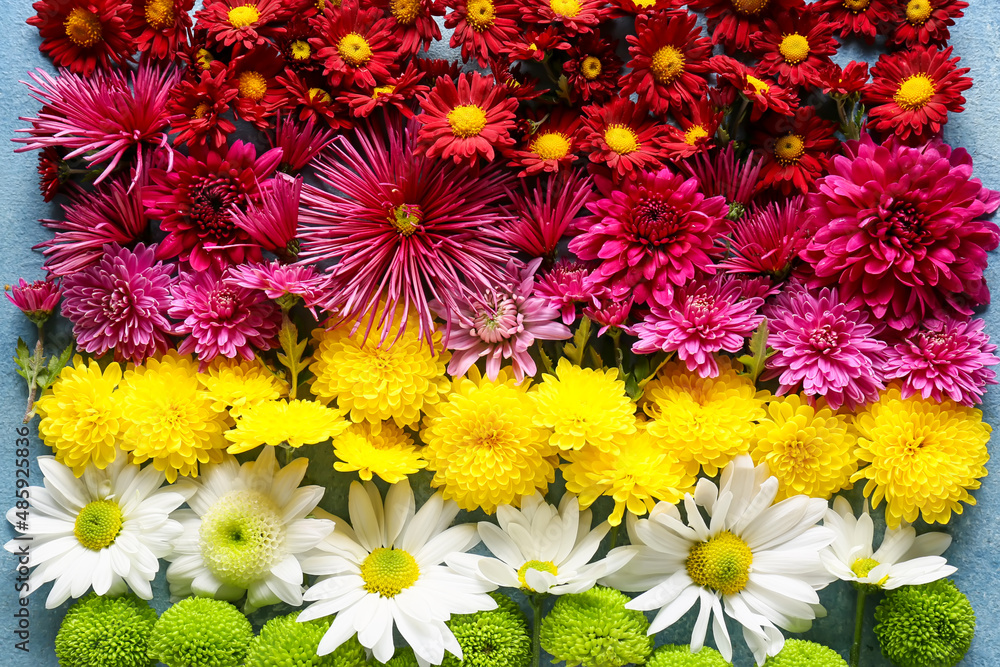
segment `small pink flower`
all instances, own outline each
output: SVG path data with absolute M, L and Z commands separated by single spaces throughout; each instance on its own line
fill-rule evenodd
M 58 280 L 35 280 L 29 284 L 22 277 L 15 286 L 5 285 L 5 293 L 9 301 L 17 307 L 33 322 L 40 324 L 44 323 L 50 316 L 58 303 L 61 296 L 61 290 Z
M 318 274 L 312 266 L 286 265 L 275 261 L 268 263 L 246 264 L 230 268 L 225 282 L 244 288 L 263 292 L 270 299 L 279 301 L 279 305 L 290 296 L 301 297 L 307 307 L 312 307 L 327 298 L 328 275 Z
M 633 305 L 633 300 L 631 296 L 621 300 L 618 300 L 605 296 L 598 299 L 596 305 L 584 307 L 583 315 L 602 326 L 597 333 L 602 337 L 608 329 L 613 328 L 620 329 L 626 333 L 634 336 L 634 327 L 627 324 Z
M 583 263 L 562 259 L 556 263 L 554 267 L 539 277 L 535 289 L 536 294 L 546 299 L 549 307 L 560 311 L 563 324 L 568 326 L 577 320 L 577 303 L 599 306 L 598 297 L 604 293 L 603 289 L 588 282 L 589 271 Z

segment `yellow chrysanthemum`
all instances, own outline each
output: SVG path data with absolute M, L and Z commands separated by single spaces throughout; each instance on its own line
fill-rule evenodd
M 280 380 L 260 362 L 217 357 L 205 372 L 199 374 L 199 380 L 213 399 L 217 410 L 228 410 L 233 418 L 239 417 L 246 408 L 265 402 L 278 399 L 287 392 L 287 384 Z
M 768 416 L 757 425 L 752 441 L 750 453 L 755 464 L 766 463 L 772 476 L 779 480 L 778 500 L 800 494 L 818 498 L 828 499 L 836 492 L 850 485 L 850 477 L 857 469 L 857 461 L 854 451 L 856 440 L 846 417 L 836 414 L 827 407 L 814 408 L 797 394 L 772 399 L 767 406 Z
M 940 403 L 918 397 L 902 399 L 898 387 L 889 387 L 878 401 L 856 415 L 854 425 L 859 435 L 856 453 L 859 459 L 870 464 L 853 475 L 851 481 L 867 480 L 863 494 L 871 497 L 873 507 L 878 507 L 882 500 L 886 501 L 886 524 L 895 529 L 902 522 L 914 522 L 920 514 L 927 523 L 948 523 L 952 513 L 963 513 L 962 501 L 974 506 L 975 500 L 968 491 L 981 487 L 980 478 L 986 476 L 985 462 L 990 458 L 986 447 L 992 428 L 982 421 L 982 411 L 946 401 Z
M 222 460 L 227 443 L 223 435 L 229 419 L 227 413 L 214 407 L 214 401 L 200 385 L 197 375 L 197 364 L 188 356 L 179 356 L 174 350 L 159 359 L 148 359 L 145 365 L 125 372 L 116 396 L 123 415 L 121 448 L 132 453 L 134 462 L 141 463 L 150 459 L 156 469 L 164 471 L 168 481 L 174 482 L 178 475 L 197 477 L 199 463 L 218 462 Z
M 102 372 L 97 362 L 92 360 L 86 365 L 78 354 L 73 360 L 73 364 L 63 368 L 50 390 L 36 402 L 35 407 L 41 418 L 38 429 L 45 444 L 54 450 L 56 460 L 71 468 L 77 477 L 81 476 L 86 466 L 92 462 L 98 469 L 105 469 L 116 457 L 115 445 L 121 425 L 121 408 L 113 393 L 122 376 L 122 370 L 118 363 L 112 363 Z
M 618 379 L 618 371 L 614 369 L 605 371 L 580 368 L 563 357 L 556 368 L 556 376 L 545 374 L 542 382 L 528 395 L 533 398 L 537 411 L 534 424 L 553 429 L 550 443 L 564 450 L 579 450 L 587 443 L 605 450 L 617 451 L 621 437 L 635 432 L 635 405 L 626 395 L 624 382 Z
M 703 378 L 687 369 L 682 363 L 670 362 L 664 366 L 658 377 L 646 386 L 644 411 L 655 420 L 647 426 L 653 436 L 663 439 L 664 445 L 676 451 L 681 459 L 688 463 L 691 474 L 697 474 L 699 465 L 708 476 L 713 476 L 736 456 L 747 453 L 756 422 L 765 416 L 764 405 L 768 392 L 758 392 L 749 379 L 736 373 L 728 357 L 719 357 L 719 375 L 713 378 Z
M 323 405 L 315 401 L 297 399 L 290 401 L 282 400 L 268 401 L 244 409 L 241 416 L 236 422 L 235 428 L 225 433 L 225 438 L 233 443 L 227 450 L 232 454 L 242 453 L 262 445 L 276 446 L 286 443 L 292 447 L 319 443 L 341 434 L 350 425 L 337 410 Z
M 469 376 L 456 379 L 447 401 L 435 406 L 425 419 L 421 437 L 425 444 L 423 451 L 429 470 L 436 471 L 431 486 L 442 488 L 445 499 L 454 499 L 463 510 L 481 509 L 492 514 L 498 505 L 516 503 L 523 495 L 531 495 L 538 489 L 544 492 L 554 479 L 555 449 L 548 443 L 549 431 L 534 425 L 535 407 L 526 393 L 529 381 L 517 386 L 508 369 L 502 369 L 494 382 L 481 378 L 474 366 Z
M 569 454 L 570 460 L 562 469 L 567 491 L 577 494 L 581 508 L 587 508 L 601 495 L 611 496 L 616 503 L 608 521 L 613 525 L 619 525 L 626 509 L 637 517 L 643 515 L 661 500 L 677 504 L 685 493 L 691 491 L 695 478 L 673 450 L 665 447 L 663 442 L 652 436 L 647 427 L 648 423 L 635 422 L 639 427 L 633 434 L 623 438 L 618 453 L 594 447 L 587 447 Z
M 400 427 L 419 425 L 421 411 L 427 406 L 438 402 L 448 391 L 450 384 L 444 372 L 451 355 L 442 348 L 440 332 L 433 334 L 434 351 L 430 349 L 425 340 L 417 337 L 418 322 L 411 317 L 402 336 L 396 340 L 394 330 L 380 347 L 381 332 L 373 329 L 365 342 L 365 328 L 361 326 L 353 336 L 348 326 L 330 330 L 317 329 L 313 332 L 316 348 L 310 369 L 315 376 L 312 386 L 312 393 L 325 401 L 336 400 L 339 407 L 355 422 L 368 421 L 377 431 L 383 421 L 391 419 Z
M 367 423 L 353 424 L 333 441 L 334 453 L 340 461 L 334 462 L 333 467 L 340 472 L 358 472 L 360 478 L 365 481 L 372 480 L 373 473 L 392 485 L 398 482 L 428 465 L 411 437 L 391 421 L 383 424 L 378 434 L 373 434 L 371 427 Z

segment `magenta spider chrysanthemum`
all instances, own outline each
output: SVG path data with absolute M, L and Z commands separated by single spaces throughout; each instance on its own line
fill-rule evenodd
M 763 207 L 755 207 L 735 223 L 729 249 L 731 255 L 719 263 L 719 267 L 731 273 L 762 274 L 780 281 L 788 276 L 799 253 L 808 244 L 812 231 L 810 227 L 804 220 L 804 198 L 795 197 L 782 203 L 772 202 Z
M 969 406 L 980 403 L 986 386 L 997 383 L 995 371 L 988 367 L 1000 364 L 1000 360 L 995 356 L 996 346 L 989 342 L 989 337 L 984 330 L 985 320 L 975 319 L 967 321 L 951 320 L 943 321 L 931 320 L 924 323 L 904 340 L 886 349 L 885 380 L 900 378 L 903 382 L 902 389 L 903 399 L 918 394 L 924 398 L 942 402 L 948 399 Z
M 702 377 L 717 377 L 719 370 L 713 353 L 721 351 L 738 352 L 744 345 L 745 341 L 760 324 L 764 317 L 758 312 L 764 301 L 758 297 L 745 298 L 739 282 L 722 279 L 713 279 L 703 282 L 694 282 L 676 291 L 672 303 L 667 306 L 652 302 L 650 311 L 642 322 L 635 325 L 633 329 L 639 340 L 632 347 L 633 353 L 650 354 L 658 351 L 675 352 L 680 360 L 684 361 L 689 371 L 696 371 Z
M 729 206 L 729 218 L 735 220 L 743 214 L 756 193 L 759 182 L 759 176 L 763 163 L 752 156 L 745 160 L 738 158 L 731 142 L 723 149 L 712 154 L 700 153 L 678 164 L 682 170 L 699 181 L 699 189 L 706 197 L 723 196 Z
M 277 173 L 275 177 L 261 184 L 258 201 L 249 200 L 244 212 L 234 205 L 229 211 L 233 224 L 244 231 L 263 248 L 285 259 L 293 259 L 297 255 L 299 244 L 295 237 L 298 223 L 298 211 L 302 182 L 302 178 L 293 178 L 283 173 Z
M 570 325 L 577 320 L 577 303 L 587 306 L 600 307 L 599 297 L 603 296 L 605 290 L 589 281 L 590 270 L 583 263 L 561 258 L 553 267 L 538 277 L 535 289 L 536 295 L 545 298 L 548 306 L 560 312 L 563 324 Z
M 290 296 L 301 297 L 308 308 L 323 300 L 327 292 L 328 276 L 317 273 L 312 266 L 286 265 L 273 261 L 268 263 L 244 264 L 230 268 L 226 278 L 227 282 L 248 289 L 261 291 L 270 299 L 278 301 L 280 305 L 284 305 L 281 300 Z
M 96 357 L 113 350 L 116 361 L 129 361 L 139 364 L 152 355 L 164 352 L 171 346 L 171 325 L 166 315 L 174 279 L 171 275 L 174 266 L 156 261 L 154 247 L 146 247 L 141 243 L 131 250 L 113 243 L 106 246 L 99 261 L 65 278 L 62 314 L 73 323 L 73 332 L 79 349 Z
M 205 270 L 183 274 L 172 292 L 168 315 L 181 322 L 174 327 L 177 334 L 189 334 L 177 347 L 179 354 L 196 353 L 203 366 L 216 357 L 255 359 L 255 350 L 266 351 L 275 345 L 281 319 L 279 309 L 260 291 L 245 288 L 226 280 L 226 272 L 211 265 Z
M 370 127 L 355 133 L 359 148 L 340 138 L 331 150 L 331 158 L 321 157 L 317 164 L 317 176 L 334 191 L 328 191 L 306 184 L 302 190 L 300 218 L 301 262 L 339 261 L 327 270 L 331 273 L 331 299 L 324 308 L 337 312 L 341 320 L 366 321 L 366 331 L 377 325 L 384 338 L 405 328 L 406 316 L 393 327 L 385 325 L 401 304 L 404 311 L 418 314 L 419 334 L 430 344 L 434 327 L 428 301 L 435 298 L 452 307 L 466 284 L 475 289 L 486 289 L 504 278 L 503 268 L 511 252 L 501 239 L 498 226 L 504 218 L 496 205 L 510 179 L 496 168 L 484 167 L 476 177 L 464 166 L 415 154 L 415 126 L 404 127 L 390 121 L 385 136 Z M 376 323 L 377 312 L 384 313 Z
M 311 117 L 303 123 L 295 121 L 295 114 L 288 114 L 282 119 L 279 114 L 275 128 L 275 134 L 271 147 L 282 149 L 282 160 L 278 171 L 295 174 L 304 168 L 332 142 L 335 134 L 333 130 L 322 124 L 318 124 L 315 117 Z
M 877 399 L 883 385 L 881 373 L 885 343 L 872 337 L 873 327 L 864 311 L 851 308 L 839 300 L 836 289 L 823 289 L 816 296 L 799 287 L 783 293 L 764 312 L 770 319 L 768 343 L 777 353 L 768 360 L 766 377 L 777 377 L 780 383 L 779 395 L 800 390 L 810 395 L 824 396 L 830 407 L 836 410 L 845 405 L 852 409 Z
M 512 262 L 507 265 L 509 276 L 490 287 L 475 294 L 469 293 L 453 307 L 438 301 L 430 303 L 431 309 L 447 323 L 443 343 L 453 354 L 446 372 L 456 377 L 463 375 L 481 357 L 486 357 L 486 376 L 495 381 L 503 360 L 510 359 L 515 377 L 519 383 L 525 375 L 532 376 L 536 373 L 536 365 L 528 350 L 536 340 L 564 340 L 571 336 L 570 330 L 558 320 L 560 312 L 548 306 L 545 299 L 534 295 L 534 273 L 542 262 L 536 258 L 520 271 Z
M 529 186 L 523 183 L 521 192 L 508 192 L 513 205 L 510 210 L 504 209 L 511 219 L 501 227 L 501 236 L 510 244 L 534 257 L 554 258 L 558 243 L 569 233 L 575 231 L 586 218 L 584 208 L 594 197 L 590 179 L 572 171 L 565 176 L 553 175 L 546 178 L 544 184 L 540 182 Z

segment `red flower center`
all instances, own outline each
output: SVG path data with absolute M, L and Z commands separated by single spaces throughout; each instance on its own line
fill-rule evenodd
M 102 27 L 97 15 L 86 9 L 77 6 L 68 15 L 64 23 L 66 35 L 73 43 L 83 48 L 88 48 L 94 46 L 102 40 Z
M 675 237 L 682 227 L 684 220 L 683 213 L 664 201 L 657 199 L 648 199 L 640 202 L 636 205 L 631 219 L 631 234 L 634 243 L 654 247 L 674 243 Z
M 238 202 L 239 198 L 232 184 L 219 182 L 208 182 L 192 187 L 190 215 L 203 236 L 210 236 L 216 239 L 227 239 L 235 228 L 230 215 L 229 210 L 232 205 Z
M 890 201 L 871 213 L 874 220 L 869 229 L 869 233 L 886 245 L 909 251 L 920 250 L 930 237 L 924 227 L 923 216 L 916 206 L 908 202 Z

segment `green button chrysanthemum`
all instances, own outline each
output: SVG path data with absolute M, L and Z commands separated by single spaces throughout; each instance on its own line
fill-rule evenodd
M 655 650 L 646 663 L 646 667 L 732 667 L 732 663 L 726 661 L 718 651 L 709 647 L 704 647 L 696 653 L 692 653 L 689 645 L 664 645 Z
M 541 646 L 558 661 L 566 661 L 566 667 L 578 665 L 585 667 L 621 667 L 630 663 L 644 663 L 652 651 L 654 639 L 646 635 L 649 624 L 643 612 L 624 608 L 629 598 L 617 590 L 597 586 L 583 593 L 562 596 L 542 622 L 541 631 Z
M 446 654 L 441 667 L 527 667 L 532 662 L 531 641 L 526 619 L 515 603 L 503 595 L 490 593 L 498 604 L 498 609 L 470 614 L 453 616 L 448 625 L 462 649 L 463 656 L 461 660 L 449 653 Z
M 268 621 L 251 643 L 247 655 L 245 667 L 360 667 L 366 664 L 365 650 L 354 636 L 331 653 L 323 656 L 316 655 L 319 642 L 332 623 L 333 616 L 300 623 L 296 620 L 300 612 L 294 612 L 288 615 L 277 617 Z
M 968 599 L 950 580 L 943 579 L 927 584 L 903 587 L 889 592 L 875 611 L 875 632 L 885 657 L 900 667 L 952 667 L 960 661 L 969 649 L 975 632 L 976 616 Z
M 91 667 L 98 664 L 107 667 L 147 667 L 155 662 L 147 654 L 149 640 L 157 620 L 156 612 L 146 602 L 133 595 L 118 597 L 100 597 L 91 592 L 76 603 L 67 611 L 55 640 L 55 651 L 60 665 L 64 667 Z
M 182 600 L 163 613 L 156 625 L 150 639 L 149 656 L 159 660 L 169 667 L 238 667 L 243 666 L 249 644 L 254 636 L 251 624 L 237 608 L 227 602 L 206 598 L 193 597 Z
M 793 639 L 787 639 L 782 650 L 776 655 L 768 658 L 764 667 L 847 667 L 848 663 L 834 650 L 821 644 L 809 641 Z

